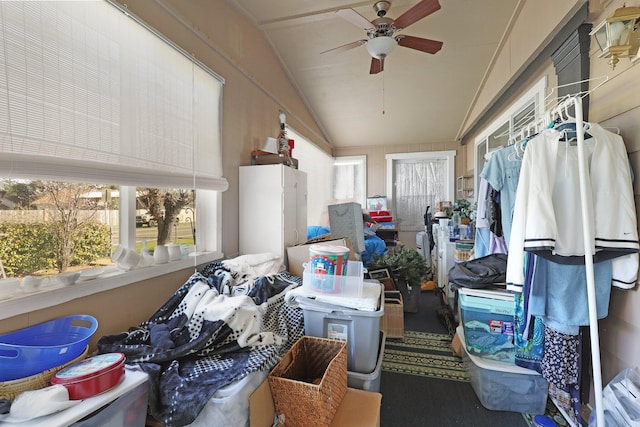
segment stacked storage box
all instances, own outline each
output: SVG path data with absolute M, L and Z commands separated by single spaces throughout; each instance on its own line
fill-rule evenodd
M 464 329 L 465 345 L 469 354 L 487 359 L 497 360 L 503 362 L 515 363 L 515 350 L 513 337 L 514 329 L 515 300 L 512 294 L 502 291 L 486 289 L 459 288 L 459 301 L 460 319 Z
M 546 380 L 535 371 L 523 368 L 510 363 L 501 362 L 471 355 L 463 345 L 463 361 L 469 373 L 472 387 L 482 405 L 486 408 L 492 410 L 509 411 L 533 414 L 543 414 L 547 403 L 548 384 Z M 457 332 L 460 337 L 464 337 L 463 328 L 458 327 Z
M 379 391 L 381 369 L 386 335 L 380 328 L 380 321 L 384 313 L 384 292 L 381 284 L 374 282 L 380 289 L 380 300 L 378 309 L 374 311 L 367 311 L 349 308 L 335 304 L 329 304 L 306 298 L 299 298 L 299 304 L 304 312 L 305 335 L 323 338 L 330 338 L 345 341 L 347 345 L 348 387 L 360 388 L 369 391 Z
M 457 333 L 464 345 L 463 360 L 466 368 L 469 372 L 472 386 L 482 405 L 488 409 L 529 413 L 544 413 L 547 399 L 548 382 L 535 371 L 515 366 L 514 325 L 515 302 L 512 294 L 500 290 L 459 288 L 459 304 L 461 324 L 457 329 Z

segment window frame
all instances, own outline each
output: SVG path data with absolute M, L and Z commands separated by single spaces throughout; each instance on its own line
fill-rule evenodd
M 400 160 L 445 160 L 447 167 L 445 183 L 446 184 L 445 193 L 446 200 L 455 200 L 455 162 L 456 150 L 447 150 L 445 151 L 417 152 L 411 153 L 403 153 L 389 154 L 385 155 L 386 161 L 386 190 L 387 198 L 392 208 L 392 214 L 396 213 L 395 187 L 395 183 L 393 179 L 394 173 L 394 162 Z M 404 230 L 400 229 L 400 223 L 395 223 L 400 231 L 412 232 L 416 230 Z
M 489 137 L 495 134 L 497 130 L 506 125 L 510 134 L 514 134 L 514 125 L 522 125 L 520 124 L 515 124 L 513 120 L 516 116 L 532 104 L 534 105 L 534 116 L 532 120 L 539 118 L 544 108 L 545 93 L 548 83 L 547 77 L 543 76 L 526 92 L 516 100 L 499 116 L 488 124 L 478 135 L 474 141 L 474 184 L 475 194 L 478 194 L 478 188 L 480 184 L 480 175 L 484 161 L 484 155 L 497 147 L 489 147 Z
M 35 292 L 18 294 L 9 299 L 0 301 L 0 320 L 59 305 L 75 299 L 121 287 L 188 268 L 201 266 L 209 262 L 222 259 L 224 255 L 221 251 L 222 243 L 222 193 L 228 185 L 225 179 L 198 175 L 194 162 L 193 177 L 183 177 L 175 183 L 175 188 L 193 184 L 197 192 L 195 208 L 198 223 L 196 229 L 197 251 L 195 255 L 179 261 L 126 271 L 107 272 L 104 276 L 71 286 L 53 286 L 44 288 Z M 116 175 L 121 178 L 119 182 L 103 182 L 102 184 L 119 184 L 120 199 L 119 226 L 120 244 L 129 248 L 135 248 L 136 234 L 136 189 L 133 182 L 125 182 L 133 176 L 127 169 L 125 174 Z M 221 156 L 222 134 L 222 114 L 224 79 L 209 69 L 113 0 L 105 1 L 130 18 L 128 22 L 139 27 L 139 31 L 148 31 L 179 52 L 192 63 L 192 67 L 198 66 L 220 82 L 219 98 L 211 102 L 218 102 L 217 111 L 219 121 L 216 153 Z M 23 178 L 84 182 L 99 182 L 98 178 L 84 177 L 82 173 L 91 174 L 91 167 L 68 167 L 66 177 L 59 176 L 61 167 L 50 169 L 46 163 L 34 162 L 21 170 L 26 174 Z M 0 158 L 0 165 L 10 173 L 2 178 L 14 178 L 10 172 L 18 169 L 9 160 Z M 194 136 L 196 144 L 199 135 L 195 132 Z M 157 182 L 147 178 L 147 184 Z M 204 189 L 199 187 L 201 183 L 207 188 L 216 189 Z M 194 154 L 194 161 L 200 157 Z M 222 162 L 220 157 L 220 172 L 222 167 Z M 66 161 L 60 158 L 61 165 Z
M 335 200 L 335 193 L 333 193 L 333 189 L 335 186 L 335 167 L 336 165 L 353 163 L 358 165 L 361 167 L 362 175 L 361 185 L 362 199 L 360 200 L 353 200 L 361 204 L 362 208 L 366 208 L 366 200 L 368 196 L 367 191 L 367 155 L 354 155 L 352 156 L 338 156 L 334 157 L 333 164 L 334 170 L 333 172 L 334 182 L 332 186 L 332 196 Z

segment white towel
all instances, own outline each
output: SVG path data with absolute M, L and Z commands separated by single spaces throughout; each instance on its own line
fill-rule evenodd
M 1 421 L 12 423 L 18 423 L 64 410 L 81 402 L 81 400 L 70 401 L 68 391 L 63 385 L 55 385 L 37 390 L 26 391 L 16 396 L 11 406 L 9 416 Z
M 288 291 L 285 295 L 285 302 L 290 306 L 296 308 L 300 305 L 296 298 L 300 296 L 314 299 L 317 301 L 363 311 L 377 311 L 378 309 L 381 292 L 381 287 L 380 282 L 363 280 L 362 294 L 358 297 L 352 296 L 344 296 L 323 294 L 310 291 L 306 286 L 301 286 Z

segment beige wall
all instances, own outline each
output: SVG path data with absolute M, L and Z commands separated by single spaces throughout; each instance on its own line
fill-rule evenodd
M 386 163 L 385 154 L 405 153 L 456 150 L 455 164 L 456 176 L 460 174 L 458 171 L 465 170 L 465 150 L 459 143 L 455 141 L 445 142 L 428 144 L 424 143 L 417 143 L 404 146 L 387 146 L 363 147 L 337 148 L 335 152 L 336 156 L 367 155 L 367 196 L 386 195 Z M 400 232 L 399 239 L 405 246 L 415 248 L 415 232 Z
M 193 271 L 193 267 L 185 270 L 141 282 L 134 285 L 126 286 L 74 300 L 68 303 L 58 305 L 50 308 L 24 314 L 0 321 L 0 333 L 5 333 L 63 316 L 77 314 L 86 314 L 94 316 L 98 321 L 99 326 L 90 343 L 90 352 L 94 350 L 98 338 L 104 335 L 121 332 L 148 319 L 160 306 L 164 304 L 179 286 L 183 284 Z
M 636 209 L 640 213 L 640 83 L 640 61 L 633 66 L 629 59 L 622 58 L 614 70 L 609 67 L 606 59 L 598 58 L 599 52 L 594 41 L 591 50 L 591 76 L 608 76 L 609 80 L 590 94 L 590 121 L 599 123 L 604 127 L 618 127 L 626 145 L 635 179 L 634 186 Z M 637 287 L 632 290 L 621 291 L 615 288 L 612 293 L 608 317 L 600 322 L 600 335 L 603 383 L 605 384 L 622 369 L 640 365 L 640 313 L 637 308 L 640 304 L 640 296 Z M 611 15 L 615 9 L 623 6 L 624 1 L 612 1 L 601 14 L 594 14 L 593 19 L 594 25 Z M 596 207 L 601 210 L 606 207 Z
M 463 136 L 474 126 L 498 96 L 500 96 L 556 35 L 587 0 L 529 0 L 520 3 L 514 25 L 508 35 L 504 38 L 502 47 L 492 62 L 491 68 L 463 126 L 461 134 Z

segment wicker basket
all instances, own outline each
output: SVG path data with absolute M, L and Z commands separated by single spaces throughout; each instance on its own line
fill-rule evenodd
M 27 377 L 4 382 L 0 382 L 0 400 L 5 399 L 11 401 L 19 394 L 23 392 L 45 388 L 51 385 L 51 378 L 59 371 L 67 366 L 82 360 L 87 356 L 88 350 L 88 345 L 81 355 L 74 359 L 64 364 L 44 371 L 38 374 Z
M 304 427 L 309 426 L 329 426 L 347 390 L 347 348 L 345 342 L 323 338 L 303 336 L 292 347 L 269 375 L 268 379 L 274 402 L 276 413 L 280 421 L 286 426 Z
M 404 339 L 404 308 L 402 296 L 401 292 L 393 292 L 385 291 L 385 299 L 384 314 L 380 320 L 380 327 L 386 334 L 386 338 L 397 338 Z

